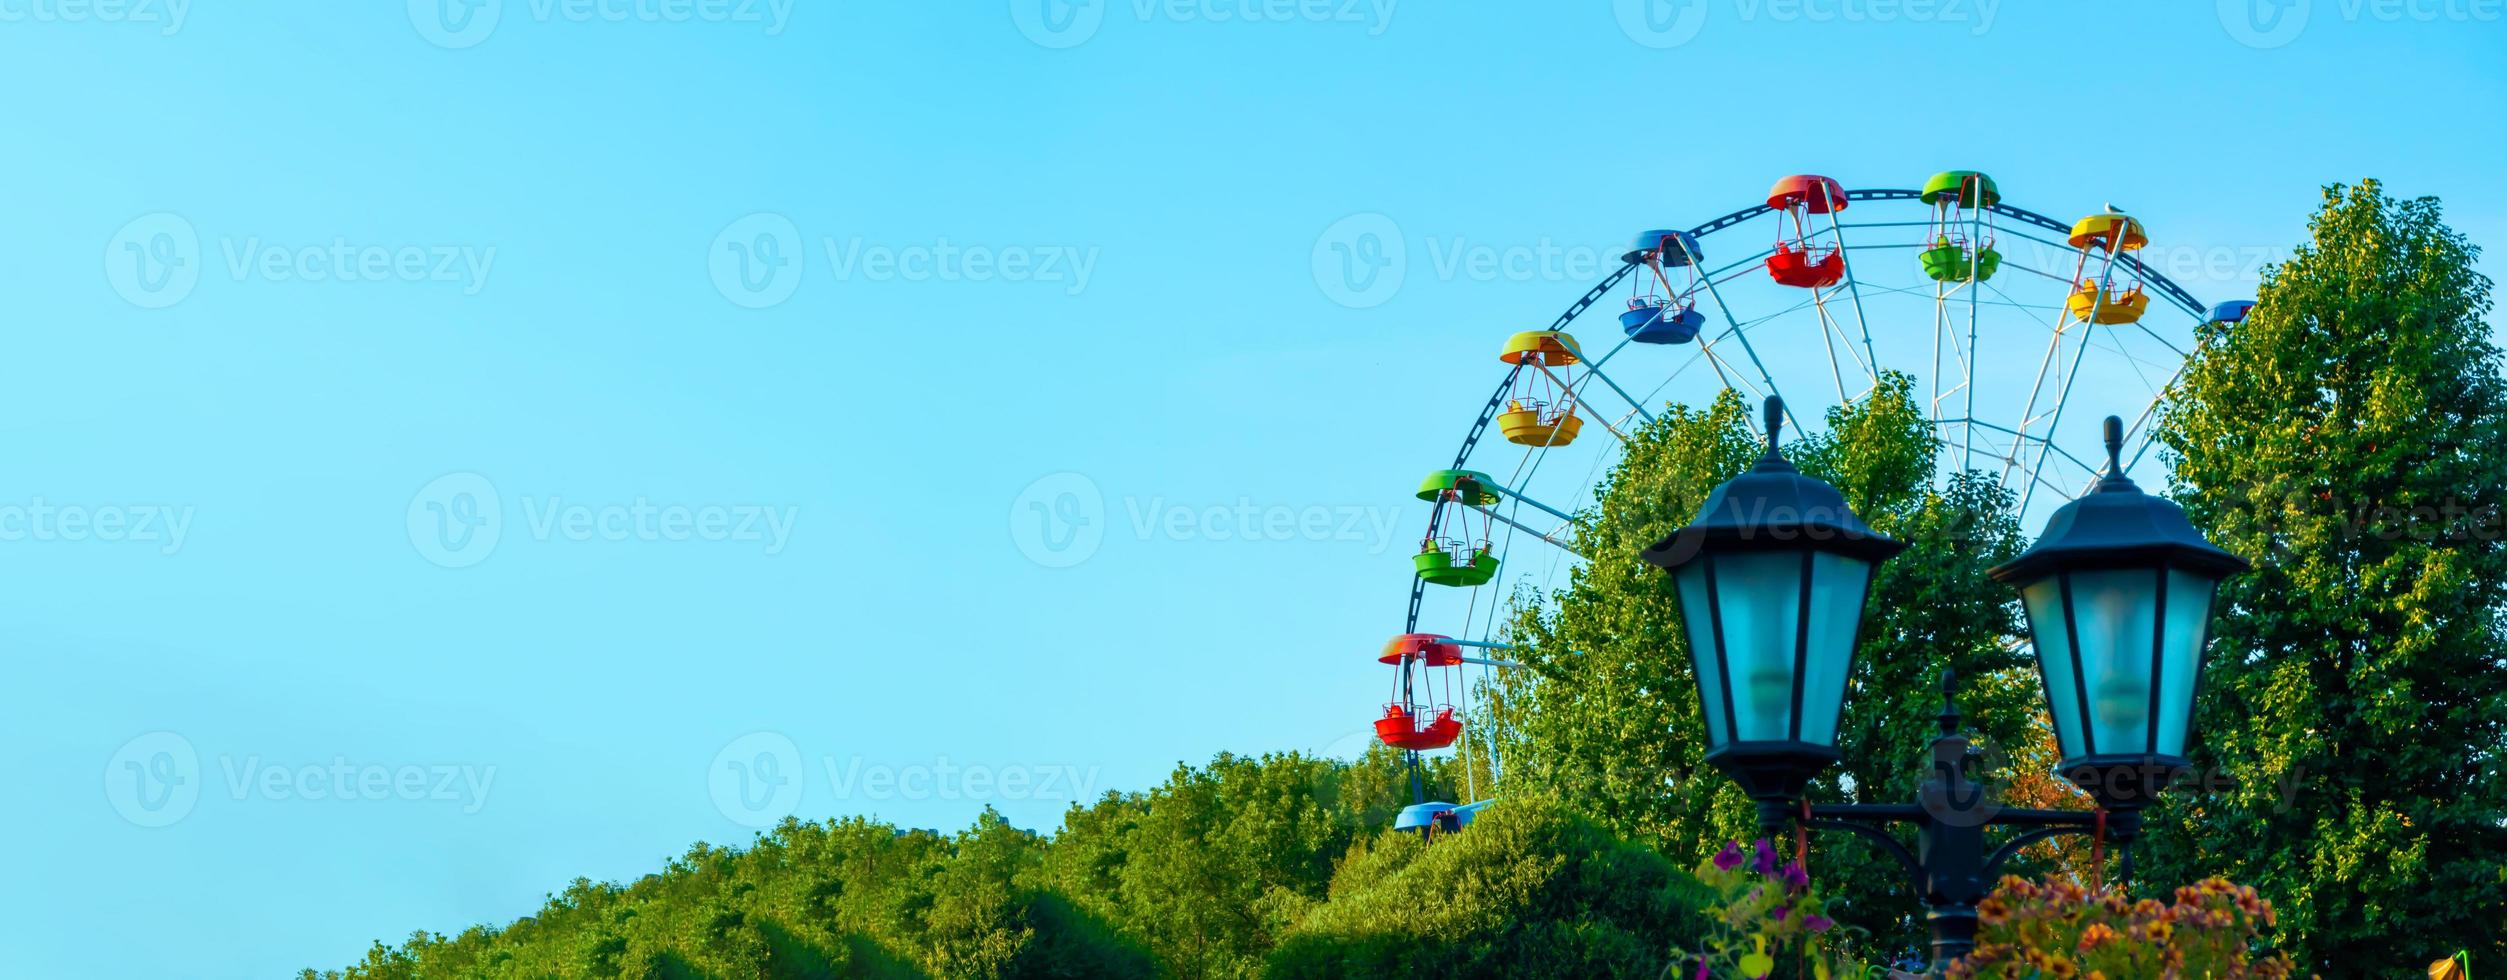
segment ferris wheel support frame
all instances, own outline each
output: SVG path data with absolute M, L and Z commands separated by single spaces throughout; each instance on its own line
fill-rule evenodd
M 2131 253 L 2113 254 L 2111 265 L 2121 265 L 2133 271 L 2147 289 L 2198 320 L 2206 317 L 2209 309 L 2178 284 Z M 1776 389 L 1773 379 L 1750 342 L 1747 332 L 1716 288 L 1714 276 L 1704 276 L 1704 284 L 1728 324 L 1727 334 L 1739 340 L 1770 392 Z M 1631 261 L 1608 275 L 1553 322 L 1552 329 L 1562 330 L 1641 264 Z M 2071 225 L 2034 211 L 1999 201 L 1976 210 L 2010 218 L 2046 231 L 2068 236 Z M 1772 212 L 1776 209 L 1762 202 L 1721 216 L 1692 227 L 1685 234 L 1697 240 Z M 1844 196 L 1847 201 L 1921 200 L 1921 191 L 1890 188 L 1847 190 Z M 1974 426 L 1972 362 L 1964 425 Z M 1974 358 L 1976 296 L 1971 295 L 1970 360 Z M 2147 451 L 2151 435 L 2145 432 L 2131 459 L 2138 461 Z M 1965 464 L 1973 465 L 1973 429 L 1968 430 Z M 2021 238 L 2047 244 L 2047 240 L 2019 231 Z M 2014 444 L 2011 456 L 2018 456 L 2024 447 Z M 2024 441 L 2030 437 L 2021 433 L 2013 437 Z M 2173 382 L 2161 388 L 2162 398 Z
M 1962 426 L 1962 466 L 1973 468 L 1976 430 L 1980 425 L 2009 433 L 2014 440 L 2007 460 L 2013 464 L 2027 449 L 2028 435 L 1979 422 L 1975 418 L 1976 372 L 1979 368 L 1978 321 L 1982 282 L 1973 263 L 1962 285 L 1968 293 L 1967 345 L 1962 353 L 1949 326 L 1946 305 L 1951 295 L 1936 286 L 1935 296 L 1937 307 L 1934 342 L 1935 390 L 1930 413 L 1936 426 L 1955 421 Z M 2155 292 L 2200 322 L 2207 317 L 2208 309 L 2186 290 L 2127 251 L 2108 250 L 2100 282 L 2100 296 L 2092 308 L 2092 320 L 2119 263 L 2133 271 L 2146 291 Z M 2001 215 L 2066 237 L 2072 226 L 2035 212 L 1996 201 L 1977 208 L 1968 221 L 1969 236 L 1978 247 L 1984 247 L 1983 230 L 2000 230 L 1987 216 Z M 1641 258 L 1631 258 L 1591 287 L 1553 321 L 1548 330 L 1560 336 L 1577 319 L 1638 269 L 1647 265 Z M 1462 470 L 1522 374 L 1523 364 L 1517 363 L 1506 375 L 1478 415 L 1458 451 L 1451 468 Z M 1767 387 L 1762 396 L 1775 394 L 1778 385 L 1753 345 L 1743 324 L 1718 290 L 1716 273 L 1699 277 L 1728 325 L 1722 336 L 1739 339 L 1743 350 Z M 1850 256 L 1846 257 L 1844 278 L 1863 346 L 1863 357 L 1855 358 L 1876 386 L 1881 369 L 1860 295 L 1859 281 L 1852 276 Z M 2136 465 L 2147 451 L 2155 434 L 2143 430 L 2185 371 L 2180 363 L 2135 421 L 2133 431 L 2141 433 L 2141 441 L 2131 458 Z M 1728 213 L 1689 229 L 1684 235 L 1690 243 L 1777 209 L 1762 203 Z M 2093 335 L 2094 322 L 2084 322 L 2071 367 L 2066 371 L 2048 427 L 2057 425 Z M 1951 333 L 1951 347 L 1962 365 L 1963 382 L 1945 392 L 1939 386 L 1942 334 Z M 1567 543 L 1487 507 L 1464 502 L 1465 510 L 1480 510 L 1484 515 L 1583 558 Z M 2024 511 L 2043 475 L 2041 471 L 2050 453 L 2060 453 L 2077 464 L 2078 460 L 2054 445 L 2050 437 L 2040 435 L 2036 465 L 2029 470 L 2029 484 L 2019 504 Z M 2056 360 L 2067 332 L 2058 306 L 2058 323 L 2047 359 L 2019 425 L 2026 430 L 2036 397 L 2042 392 L 2046 372 Z M 1715 353 L 1708 337 L 1697 337 L 1700 356 L 1708 361 L 1727 388 L 1749 382 Z M 1921 191 L 1901 189 L 1844 190 L 1844 201 L 1921 200 Z M 1643 404 L 1600 370 L 1600 361 L 1586 362 L 1590 377 L 1598 378 L 1629 403 L 1635 413 L 1650 422 L 1655 419 Z M 1424 596 L 1426 579 L 1414 573 L 1408 608 L 1406 632 L 1416 632 Z M 1577 518 L 1492 482 L 1488 484 L 1520 504 L 1528 504 L 1574 526 Z M 1425 802 L 1420 750 L 1410 749 L 1406 753 L 1414 802 Z M 1831 329 L 1842 336 L 1842 325 L 1832 322 L 1819 289 L 1813 288 L 1811 304 L 1817 307 L 1825 341 Z M 1835 213 L 1842 206 L 1827 209 L 1831 235 L 1839 255 L 1847 251 L 1842 230 L 1846 225 Z M 1564 384 L 1544 366 L 1536 365 L 1551 381 L 1560 383 L 1570 408 L 1584 404 L 1578 393 L 1582 383 Z M 1941 411 L 1941 397 L 1963 393 L 1964 415 L 1954 421 Z M 1459 662 L 1497 668 L 1520 667 L 1519 663 L 1492 658 L 1460 657 Z M 1510 649 L 1508 644 L 1460 639 L 1446 641 L 1460 646 L 1497 651 Z M 1414 700 L 1412 672 L 1406 662 L 1401 677 L 1401 696 L 1406 704 Z M 1469 734 L 1462 734 L 1467 780 L 1474 778 L 1469 759 Z M 2043 238 L 2015 228 L 2013 233 L 2023 239 L 2052 245 Z M 1486 746 L 1494 779 L 1498 765 L 1493 744 Z M 1606 362 L 1629 343 L 1624 340 L 1601 359 Z M 1566 348 L 1581 362 L 1584 354 L 1569 340 Z M 2142 325 L 2143 330 L 2180 355 L 2184 354 Z M 1624 443 L 1626 436 L 1605 421 L 1605 426 Z M 2014 306 L 2019 305 L 1997 287 L 1995 293 Z M 1693 252 L 1685 252 L 1692 266 L 1702 257 Z M 1747 259 L 1724 268 L 1734 270 L 1752 261 Z M 2053 276 L 2026 266 L 2016 266 L 2039 275 Z M 1694 304 L 1695 277 L 1688 293 Z M 1832 368 L 1838 368 L 1831 348 Z M 1853 340 L 1848 338 L 1849 355 Z

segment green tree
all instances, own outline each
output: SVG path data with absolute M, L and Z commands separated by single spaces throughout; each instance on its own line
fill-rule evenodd
M 1269 958 L 1268 975 L 1276 977 L 1414 976 L 1653 977 L 1661 975 L 1674 944 L 1694 937 L 1703 890 L 1654 851 L 1621 838 L 1549 797 L 1512 796 L 1484 810 L 1466 832 L 1427 843 L 1414 834 L 1384 830 L 1352 850 L 1332 884 L 1328 901 L 1314 908 Z
M 2149 879 L 2180 882 L 2215 873 L 2255 886 L 2279 905 L 2278 945 L 2327 975 L 2409 969 L 2469 945 L 2499 954 L 2507 920 L 2507 782 L 2499 770 L 2507 743 L 2507 679 L 2499 630 L 2507 589 L 2499 507 L 2507 495 L 2507 394 L 2486 323 L 2491 282 L 2472 270 L 2477 250 L 2444 224 L 2435 199 L 2390 199 L 2375 181 L 2328 188 L 2306 244 L 2264 277 L 2257 306 L 2240 322 L 2208 328 L 2158 432 L 2174 464 L 2174 493 L 2200 527 L 2257 567 L 2224 587 L 2198 709 L 2199 765 L 2232 783 L 2223 791 L 2171 802 L 2155 814 Z
M 473 928 L 454 938 L 419 933 L 398 948 L 377 944 L 363 961 L 342 973 L 304 975 L 358 978 L 518 978 L 1146 977 L 1158 971 L 1147 951 L 1034 881 L 1048 843 L 986 811 L 973 828 L 952 838 L 853 818 L 821 824 L 788 820 L 744 851 L 701 845 L 630 887 L 579 880 L 539 910 L 503 929 Z
M 1387 827 L 1399 806 L 1409 801 L 1408 775 L 1399 753 L 1381 749 L 1352 764 L 1291 754 L 1244 757 L 1223 754 L 1204 767 L 1178 766 L 1165 784 L 1144 794 L 1110 794 L 1089 807 L 1072 807 L 1044 862 L 1042 881 L 1149 945 L 1170 973 L 1182 977 L 1246 976 L 1258 971 L 1267 952 L 1327 893 L 1336 863 L 1354 841 Z M 1427 775 L 1433 792 L 1445 790 L 1443 770 L 1432 766 Z
M 1509 673 L 1493 694 L 1509 779 L 1551 788 L 1618 831 L 1651 843 L 1683 865 L 1756 832 L 1755 810 L 1725 777 L 1703 764 L 1706 739 L 1677 598 L 1667 575 L 1634 559 L 1637 552 L 1692 520 L 1711 488 L 1748 468 L 1763 452 L 1738 397 L 1728 390 L 1703 410 L 1674 406 L 1634 434 L 1577 533 L 1580 552 L 1593 557 L 1550 602 L 1523 601 L 1510 635 L 1527 670 Z M 1911 547 L 1884 565 L 1874 580 L 1839 736 L 1846 763 L 1812 788 L 1815 801 L 1905 802 L 1925 772 L 1944 667 L 1958 671 L 1967 724 L 1993 744 L 2021 750 L 2042 743 L 2034 667 L 2015 649 L 2018 625 L 2011 593 L 1984 573 L 2022 547 L 2010 495 L 1984 474 L 1962 473 L 1936 484 L 1938 444 L 1905 376 L 1889 374 L 1868 397 L 1829 412 L 1824 431 L 1785 446 L 1796 467 L 1836 485 L 1859 516 Z M 1851 840 L 1820 844 L 1811 871 L 1850 903 L 1846 918 L 1892 950 L 1919 942 L 1916 901 L 1896 864 Z

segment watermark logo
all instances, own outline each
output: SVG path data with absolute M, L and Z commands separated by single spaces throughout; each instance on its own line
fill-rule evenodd
M 482 810 L 497 771 L 494 765 L 390 765 L 353 762 L 337 755 L 330 762 L 286 765 L 268 763 L 261 755 L 221 755 L 214 779 L 203 771 L 199 754 L 187 737 L 163 730 L 138 736 L 124 743 L 107 762 L 104 774 L 106 800 L 121 817 L 138 827 L 166 827 L 183 820 L 195 810 L 206 786 L 217 786 L 230 801 L 279 803 L 387 801 L 455 803 L 464 815 Z
M 2274 49 L 2290 43 L 2305 29 L 2310 13 L 2310 0 L 2217 0 L 2218 19 L 2231 37 L 2246 46 L 2259 49 Z
M 180 31 L 186 22 L 191 0 L 0 0 L 0 23 L 70 24 L 75 23 L 158 25 L 160 36 L 170 36 Z
M 1010 0 L 1011 17 L 1018 30 L 1032 42 L 1049 49 L 1068 49 L 1085 43 L 1094 37 L 1102 25 L 1109 0 Z
M 197 231 L 187 219 L 170 212 L 156 212 L 133 219 L 118 230 L 105 247 L 103 258 L 106 279 L 115 292 L 131 304 L 146 309 L 163 309 L 188 298 L 200 279 L 201 253 Z
M 1623 33 L 1638 44 L 1652 49 L 1668 49 L 1683 45 L 1694 39 L 1706 24 L 1710 0 L 1614 0 L 1614 14 Z
M 515 13 L 539 24 L 763 24 L 766 37 L 779 36 L 787 26 L 794 0 L 518 0 Z M 495 32 L 506 14 L 505 0 L 408 0 L 409 21 L 424 40 L 439 47 L 456 50 L 477 46 Z
M 1125 0 L 1134 20 L 1143 23 L 1232 25 L 1287 24 L 1328 24 L 1360 26 L 1370 38 L 1388 31 L 1399 0 Z M 1067 49 L 1086 43 L 1099 32 L 1112 0 L 1011 0 L 1010 11 L 1014 26 L 1032 42 L 1049 49 Z
M 640 495 L 624 502 L 582 503 L 554 495 L 522 495 L 516 500 L 522 523 L 516 528 L 535 542 L 710 542 L 759 543 L 768 557 L 781 554 L 797 525 L 797 507 L 756 504 L 685 504 L 656 502 Z M 413 495 L 404 516 L 412 545 L 423 558 L 444 568 L 460 568 L 478 564 L 494 553 L 505 531 L 504 504 L 495 485 L 479 473 L 461 472 L 438 477 Z
M 456 50 L 472 47 L 486 40 L 495 31 L 503 11 L 503 0 L 408 0 L 407 9 L 410 21 L 421 37 L 439 47 Z
M 1972 37 L 1988 33 L 1998 13 L 2000 0 L 1733 0 L 1732 18 L 1743 23 L 1757 22 L 1870 25 L 1923 24 L 1967 24 Z M 1624 35 L 1641 46 L 1660 50 L 1678 47 L 1694 40 L 1708 22 L 1711 0 L 1614 0 L 1614 14 Z
M 830 236 L 817 239 L 828 272 L 837 282 L 906 283 L 942 282 L 1060 284 L 1065 295 L 1076 296 L 1087 288 L 1100 254 L 1099 248 L 1060 244 L 964 244 L 943 236 L 928 243 L 893 244 L 872 242 L 860 236 L 841 239 Z M 801 286 L 809 266 L 808 243 L 791 219 L 768 211 L 740 217 L 717 234 L 708 252 L 708 270 L 717 291 L 734 304 L 751 310 L 783 304 Z
M 1264 503 L 1242 496 L 1230 503 L 1196 504 L 1158 496 L 1123 496 L 1123 525 L 1137 541 L 1248 543 L 1326 542 L 1362 544 L 1370 555 L 1383 554 L 1399 537 L 1394 527 L 1403 515 L 1396 509 L 1348 505 Z M 1023 555 L 1047 568 L 1070 568 L 1090 559 L 1102 544 L 1111 523 L 1104 495 L 1094 481 L 1078 473 L 1051 474 L 1030 484 L 1013 503 L 1009 516 L 1012 540 Z
M 2322 12 L 2348 23 L 2374 22 L 2383 24 L 2496 23 L 2507 17 L 2507 0 L 2338 0 Z M 2217 0 L 2217 14 L 2229 37 L 2248 47 L 2267 50 L 2285 46 L 2297 38 L 2310 23 L 2310 14 L 2318 12 L 2312 0 Z
M 151 504 L 109 504 L 103 505 L 55 504 L 38 495 L 25 503 L 0 502 L 0 543 L 37 542 L 131 542 L 159 544 L 159 554 L 172 556 L 182 548 L 195 512 L 192 507 Z
M 788 217 L 770 212 L 757 212 L 735 220 L 718 233 L 708 253 L 708 269 L 716 289 L 735 305 L 750 309 L 761 309 L 782 303 L 793 295 L 803 278 L 804 255 L 800 231 Z
M 1074 567 L 1092 557 L 1104 539 L 1106 528 L 1105 499 L 1094 481 L 1079 473 L 1063 472 L 1042 477 L 1028 485 L 1013 502 L 1009 516 L 1011 536 L 1019 551 L 1036 564 L 1048 568 Z
M 258 280 L 274 283 L 444 283 L 460 285 L 464 295 L 476 295 L 483 289 L 495 263 L 497 248 L 464 245 L 364 244 L 337 237 L 325 244 L 295 245 L 273 242 L 256 235 L 218 237 L 216 266 L 235 282 Z M 129 221 L 108 241 L 103 258 L 106 283 L 125 300 L 144 309 L 162 309 L 180 303 L 195 291 L 207 263 L 199 232 L 188 219 L 170 212 L 155 212 Z
M 1351 309 L 1369 309 L 1393 300 L 1414 272 L 1438 282 L 1573 283 L 1581 286 L 1623 267 L 1624 246 L 1603 247 L 1562 241 L 1547 236 L 1521 243 L 1478 241 L 1462 235 L 1425 235 L 1413 243 L 1398 223 L 1386 215 L 1371 212 L 1345 217 L 1319 235 L 1310 254 L 1313 279 L 1327 300 Z M 1420 245 L 1422 261 L 1413 267 L 1412 245 Z
M 854 237 L 841 242 L 831 237 L 822 241 L 831 270 L 838 281 L 903 282 L 995 282 L 1063 284 L 1065 295 L 1076 296 L 1086 289 L 1100 250 L 1066 245 L 961 245 L 944 236 L 929 244 L 887 245 Z
M 1400 226 L 1385 214 L 1370 212 L 1348 216 L 1329 226 L 1315 242 L 1311 256 L 1311 269 L 1314 281 L 1328 300 L 1351 309 L 1368 309 L 1384 304 L 1400 291 L 1407 269 L 1407 249 Z
M 993 801 L 1068 800 L 1076 802 L 1092 799 L 1100 769 L 1062 765 L 1017 763 L 1001 765 L 956 762 L 944 754 L 930 761 L 905 764 L 869 763 L 860 755 L 841 761 L 831 755 L 820 760 L 832 794 L 837 800 L 968 800 Z
M 341 755 L 327 763 L 270 764 L 257 754 L 239 759 L 230 755 L 220 757 L 221 784 L 234 801 L 297 802 L 424 802 L 457 804 L 462 815 L 476 814 L 484 807 L 498 768 L 493 765 L 395 765 L 354 762 Z
M 463 568 L 482 562 L 494 552 L 501 534 L 502 504 L 493 483 L 475 472 L 458 472 L 441 476 L 422 487 L 410 502 L 407 512 L 407 529 L 412 546 L 428 561 L 444 568 Z
M 876 762 L 860 755 L 819 757 L 813 768 L 793 739 L 776 731 L 758 731 L 739 736 L 718 750 L 704 774 L 708 794 L 719 813 L 736 824 L 755 829 L 769 828 L 798 812 L 814 772 L 826 780 L 823 791 L 839 801 L 940 800 L 1014 801 L 1061 800 L 1076 802 L 1095 799 L 1100 769 L 1063 764 L 962 762 L 941 754 L 928 761 Z
M 177 733 L 161 731 L 138 736 L 124 743 L 107 762 L 103 775 L 107 800 L 118 814 L 134 825 L 151 828 L 168 826 L 185 818 L 197 804 L 201 791 L 199 758 L 192 742 Z
M 807 774 L 797 745 L 788 737 L 776 732 L 754 732 L 737 738 L 717 752 L 706 773 L 710 799 L 722 815 L 740 825 L 760 829 L 773 826 L 798 810 Z

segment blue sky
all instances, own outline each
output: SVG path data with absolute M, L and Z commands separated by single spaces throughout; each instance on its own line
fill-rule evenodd
M 2056 4 L 1755 0 L 1487 5 L 1119 0 L 1083 5 L 608 0 L 238 5 L 0 1 L 0 76 L 12 89 L 0 279 L 11 328 L 0 388 L 0 562 L 15 590 L 0 617 L 16 697 L 0 720 L 19 884 L 0 905 L 12 973 L 33 976 L 262 976 L 353 961 L 371 940 L 518 917 L 574 876 L 633 879 L 698 839 L 735 845 L 783 811 L 956 829 L 986 806 L 1047 829 L 1073 798 L 1148 785 L 1219 750 L 1354 750 L 1383 683 L 1371 651 L 1400 625 L 1421 472 L 1442 465 L 1496 374 L 1502 336 L 1543 325 L 1596 277 L 1577 265 L 1647 227 L 1686 226 L 1754 202 L 1777 175 L 1820 171 L 1855 187 L 1909 186 L 1952 166 L 1990 171 L 2014 203 L 2069 219 L 2116 201 L 2144 219 L 2205 301 L 2249 295 L 2255 267 L 2296 241 L 2320 184 L 2374 174 L 2399 193 L 2442 195 L 2455 225 L 2494 250 L 2506 245 L 2507 23 L 2477 0 Z M 1639 351 L 1613 377 L 1661 376 L 1670 356 Z M 1545 470 L 1570 499 L 1596 457 Z M 1472 615 L 1450 594 L 1432 606 L 1433 627 Z

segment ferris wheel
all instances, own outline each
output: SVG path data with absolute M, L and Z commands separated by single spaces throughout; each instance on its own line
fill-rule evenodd
M 1496 389 L 1471 419 L 1450 464 L 1429 474 L 1415 495 L 1430 506 L 1411 581 L 1403 628 L 1378 659 L 1394 669 L 1393 691 L 1375 724 L 1378 739 L 1411 755 L 1472 744 L 1464 670 L 1513 667 L 1494 635 L 1505 595 L 1520 584 L 1548 585 L 1573 562 L 1573 517 L 1636 423 L 1667 399 L 1701 405 L 1726 388 L 1754 401 L 1776 395 L 1813 418 L 1871 395 L 1889 371 L 1912 376 L 1936 431 L 1940 472 L 1982 471 L 2011 491 L 2024 520 L 2087 490 L 2101 468 L 2065 447 L 2099 445 L 2098 418 L 2111 413 L 2128 418 L 2126 471 L 2145 465 L 2156 411 L 2183 371 L 2201 325 L 2243 318 L 2251 300 L 2207 306 L 2141 260 L 2150 239 L 2141 219 L 2109 204 L 2070 223 L 2009 204 L 1987 174 L 1959 169 L 1935 174 L 1918 189 L 1848 189 L 1832 178 L 1802 173 L 1777 180 L 1763 201 L 1687 229 L 1650 229 L 1637 235 L 1618 266 L 1542 329 L 1514 333 L 1499 349 Z M 1460 827 L 1481 804 L 1428 802 L 1414 777 L 1412 803 L 1396 826 Z M 1596 305 L 1625 294 L 1609 343 L 1580 342 L 1569 330 Z M 1506 447 L 1473 469 L 1493 422 Z M 1535 560 L 1510 562 L 1524 543 Z

